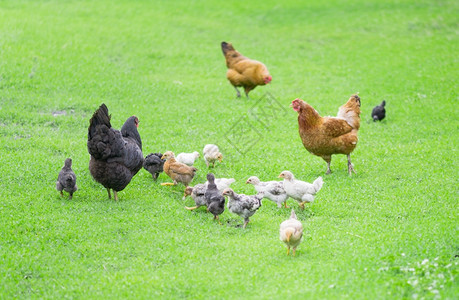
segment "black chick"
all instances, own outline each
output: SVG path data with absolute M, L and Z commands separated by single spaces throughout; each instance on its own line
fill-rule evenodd
M 66 158 L 64 166 L 59 173 L 58 178 L 56 182 L 56 188 L 60 193 L 62 197 L 63 195 L 63 190 L 64 190 L 69 193 L 69 199 L 71 200 L 73 196 L 73 193 L 77 190 L 76 181 L 76 176 L 74 172 L 71 167 L 72 165 L 72 159 L 70 158 Z
M 204 196 L 205 196 L 207 207 L 207 211 L 211 212 L 214 216 L 214 219 L 217 219 L 220 225 L 219 215 L 223 213 L 225 208 L 225 198 L 217 188 L 215 182 L 215 178 L 214 174 L 210 173 L 207 176 L 208 186 L 207 184 L 207 189 Z
M 160 173 L 163 172 L 163 167 L 165 160 L 160 158 L 164 155 L 161 153 L 151 153 L 146 156 L 143 164 L 143 168 L 152 174 L 153 179 L 156 181 Z
M 384 99 L 381 104 L 382 105 L 375 106 L 372 111 L 372 115 L 373 121 L 382 121 L 385 117 L 385 113 L 386 113 L 385 109 L 385 105 L 386 103 Z
M 88 151 L 91 155 L 89 165 L 90 172 L 93 178 L 104 186 L 107 190 L 109 198 L 111 198 L 110 189 L 113 190 L 115 200 L 118 200 L 117 192 L 123 190 L 130 182 L 133 177 L 142 167 L 144 158 L 142 152 L 142 144 L 140 136 L 137 129 L 139 122 L 137 116 L 132 116 L 127 119 L 120 131 L 112 128 L 107 106 L 103 103 L 92 116 L 88 130 L 88 139 L 87 143 Z

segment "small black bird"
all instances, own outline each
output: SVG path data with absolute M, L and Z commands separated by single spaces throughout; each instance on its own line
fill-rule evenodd
M 385 117 L 385 113 L 386 113 L 385 109 L 385 105 L 386 103 L 384 99 L 381 104 L 382 105 L 375 106 L 372 111 L 372 115 L 373 121 L 382 121 Z
M 214 216 L 214 219 L 217 219 L 220 224 L 219 215 L 223 213 L 225 208 L 225 198 L 217 188 L 215 182 L 215 178 L 214 174 L 210 173 L 207 176 L 208 183 L 206 192 L 205 193 L 205 197 L 207 205 L 207 211 L 211 212 Z
M 69 199 L 71 200 L 73 196 L 73 193 L 77 190 L 76 181 L 76 176 L 74 172 L 71 167 L 72 165 L 72 159 L 68 157 L 65 161 L 65 165 L 64 166 L 59 173 L 57 182 L 56 183 L 56 188 L 60 193 L 62 197 L 63 195 L 63 190 L 64 190 L 69 193 Z
M 153 179 L 156 181 L 160 173 L 163 172 L 163 167 L 165 160 L 160 158 L 164 155 L 161 153 L 151 153 L 146 156 L 143 164 L 143 168 L 147 170 L 148 172 L 152 174 Z

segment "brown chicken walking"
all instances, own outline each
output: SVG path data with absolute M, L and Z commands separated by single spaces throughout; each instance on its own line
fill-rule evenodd
M 352 95 L 345 105 L 340 107 L 337 117 L 321 117 L 317 111 L 310 105 L 300 99 L 296 99 L 292 102 L 291 106 L 298 114 L 299 133 L 304 146 L 309 152 L 324 159 L 327 163 L 327 174 L 331 174 L 330 164 L 332 154 L 343 154 L 347 155 L 348 161 L 348 173 L 355 172 L 351 162 L 350 155 L 357 146 L 358 138 L 357 134 L 360 127 L 360 106 L 361 104 L 359 95 Z

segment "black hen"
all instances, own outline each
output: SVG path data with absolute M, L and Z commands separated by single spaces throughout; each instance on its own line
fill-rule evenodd
M 372 111 L 372 115 L 373 121 L 382 121 L 385 117 L 386 110 L 385 109 L 385 104 L 386 104 L 385 100 L 380 104 L 382 105 L 375 106 Z
M 207 176 L 208 186 L 207 184 L 207 189 L 204 196 L 206 201 L 207 207 L 207 211 L 211 212 L 214 216 L 214 219 L 217 219 L 220 224 L 219 215 L 223 213 L 225 208 L 225 198 L 217 188 L 215 182 L 215 178 L 214 174 L 210 173 Z
M 73 193 L 77 190 L 76 181 L 76 176 L 74 172 L 71 167 L 72 165 L 72 159 L 68 157 L 65 161 L 65 165 L 64 166 L 59 173 L 57 182 L 56 183 L 56 188 L 60 193 L 62 197 L 63 195 L 63 190 L 64 190 L 69 193 L 69 199 L 71 200 L 73 196 Z
M 160 158 L 164 155 L 160 153 L 151 153 L 146 156 L 144 161 L 143 164 L 143 168 L 147 170 L 148 172 L 152 174 L 153 179 L 156 181 L 160 173 L 163 172 L 163 167 L 165 160 Z
M 111 198 L 110 189 L 113 189 L 115 200 L 118 200 L 117 192 L 122 190 L 128 185 L 132 178 L 142 167 L 143 162 L 142 145 L 140 136 L 137 130 L 139 121 L 137 117 L 133 116 L 128 118 L 122 127 L 121 132 L 111 127 L 110 118 L 106 105 L 102 104 L 92 116 L 88 130 L 88 141 L 87 143 L 88 151 L 91 156 L 89 164 L 90 173 L 96 181 L 100 183 L 107 189 L 109 198 Z

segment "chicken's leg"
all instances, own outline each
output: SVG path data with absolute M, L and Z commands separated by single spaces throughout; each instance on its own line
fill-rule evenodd
M 240 98 L 241 97 L 240 92 L 237 88 L 236 86 L 233 86 L 237 92 L 237 97 Z
M 73 194 L 74 193 L 70 193 L 69 196 L 69 200 L 72 200 Z
M 109 199 L 111 199 L 111 195 L 110 190 L 111 189 L 107 188 L 108 196 Z
M 296 247 L 294 247 L 293 250 L 293 256 L 295 256 L 296 251 Z
M 117 191 L 113 190 L 113 194 L 114 194 L 115 201 L 118 201 Z
M 289 255 L 290 251 L 290 246 L 287 246 L 287 255 Z
M 326 161 L 327 165 L 327 170 L 326 175 L 330 174 L 332 172 L 330 167 L 331 161 L 331 156 L 320 156 Z
M 356 172 L 353 167 L 351 162 L 350 155 L 350 154 L 347 155 L 348 161 L 348 172 L 350 176 L 352 172 L 356 173 Z
M 243 225 L 244 230 L 249 222 L 249 218 L 248 218 L 246 219 L 245 220 L 245 221 Z
M 284 203 L 284 208 L 289 208 L 286 203 L 286 200 Z

